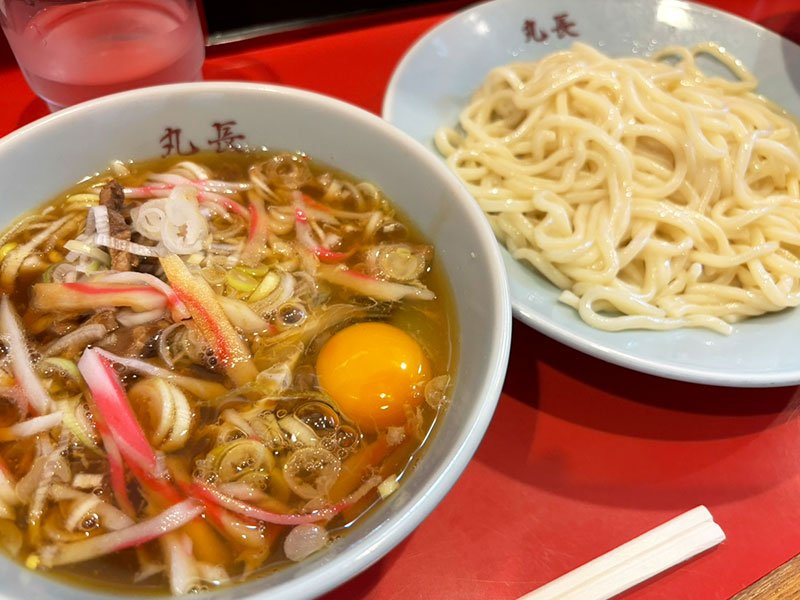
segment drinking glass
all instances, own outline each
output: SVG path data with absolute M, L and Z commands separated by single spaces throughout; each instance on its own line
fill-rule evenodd
M 194 0 L 0 0 L 0 23 L 22 71 L 32 90 L 46 102 L 52 111 L 102 95 L 139 87 L 201 79 L 201 69 L 205 53 L 203 34 Z

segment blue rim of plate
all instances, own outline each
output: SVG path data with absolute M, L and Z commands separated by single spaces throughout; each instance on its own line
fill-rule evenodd
M 428 31 L 408 50 L 394 70 L 384 98 L 382 114 L 386 120 L 405 131 L 435 153 L 431 138 L 437 126 L 457 124 L 457 115 L 491 67 L 517 60 L 534 60 L 550 52 L 568 47 L 573 40 L 589 43 L 612 56 L 643 55 L 667 43 L 688 45 L 709 40 L 723 44 L 760 78 L 760 92 L 800 117 L 800 45 L 745 19 L 714 8 L 680 0 L 596 0 L 590 3 L 582 0 L 491 0 L 460 11 Z M 730 387 L 770 387 L 800 384 L 800 341 L 800 335 L 800 309 L 790 309 L 753 318 L 734 325 L 734 333 L 728 336 L 700 330 L 601 332 L 584 323 L 573 309 L 558 302 L 559 290 L 538 274 L 513 259 L 504 248 L 500 248 L 509 277 L 514 316 L 536 330 L 583 353 L 638 371 L 681 381 Z M 555 16 L 564 15 L 581 37 L 558 39 Z M 524 41 L 526 21 L 536 21 L 539 33 L 549 32 L 547 41 Z

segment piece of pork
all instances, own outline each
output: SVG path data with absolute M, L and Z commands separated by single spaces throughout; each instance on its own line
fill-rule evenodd
M 123 240 L 130 241 L 131 237 L 131 229 L 123 213 L 125 197 L 123 188 L 115 179 L 104 185 L 99 194 L 100 204 L 107 207 L 110 233 L 111 237 Z M 109 252 L 112 260 L 111 269 L 115 271 L 129 271 L 138 264 L 138 257 L 121 250 L 109 248 Z

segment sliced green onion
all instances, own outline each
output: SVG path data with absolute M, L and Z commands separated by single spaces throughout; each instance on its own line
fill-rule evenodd
M 147 410 L 151 418 L 149 441 L 159 449 L 165 451 L 175 451 L 183 447 L 188 439 L 192 424 L 192 410 L 185 395 L 179 388 L 159 377 L 153 377 L 140 380 L 130 390 L 128 394 L 129 399 L 134 406 Z
M 88 256 L 96 260 L 105 265 L 111 265 L 111 258 L 109 254 L 97 248 L 91 246 L 83 242 L 74 239 L 64 243 L 64 248 L 68 250 L 79 254 Z
M 264 445 L 259 441 L 248 439 L 238 439 L 213 449 L 207 456 L 212 459 L 214 469 L 222 482 L 227 482 L 236 480 L 248 473 L 261 470 L 265 465 L 271 469 L 273 460 Z
M 78 383 L 82 383 L 82 377 L 77 367 L 76 363 L 68 359 L 59 357 L 49 357 L 40 361 L 37 365 L 37 367 L 40 371 L 46 368 L 51 368 L 59 372 L 59 373 L 72 379 Z
M 241 271 L 236 269 L 233 269 L 227 272 L 226 278 L 227 284 L 238 291 L 246 293 L 253 292 L 258 287 L 259 283 L 254 277 Z
M 186 258 L 186 263 L 193 265 L 200 265 L 204 258 L 203 254 L 198 252 L 190 255 Z
M 153 377 L 141 380 L 129 391 L 129 398 L 136 407 L 148 408 L 153 419 L 153 431 L 149 438 L 153 445 L 160 446 L 167 438 L 175 423 L 175 417 L 176 409 L 172 394 L 167 382 L 160 378 Z
M 280 277 L 273 271 L 269 271 L 248 298 L 248 302 L 255 302 L 267 297 L 277 288 L 280 282 Z
M 258 265 L 253 267 L 249 267 L 245 265 L 239 265 L 235 269 L 254 277 L 262 277 L 269 272 L 269 268 L 262 265 Z
M 58 265 L 62 264 L 61 262 L 57 262 L 50 265 L 43 273 L 41 277 L 41 281 L 45 283 L 52 283 L 52 274 L 54 270 Z M 0 248 L 0 254 L 2 251 Z
M 59 408 L 62 412 L 62 422 L 76 438 L 84 445 L 99 455 L 103 456 L 104 452 L 100 449 L 77 419 L 75 415 L 75 411 L 78 407 L 80 396 L 75 396 L 74 401 L 66 400 L 56 402 Z

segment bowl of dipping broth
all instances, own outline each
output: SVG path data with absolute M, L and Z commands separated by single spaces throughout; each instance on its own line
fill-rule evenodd
M 241 83 L 188 83 L 124 92 L 65 109 L 0 139 L 0 180 L 6 201 L 0 207 L 0 334 L 4 346 L 0 374 L 0 562 L 5 597 L 68 600 L 207 592 L 212 599 L 313 598 L 335 587 L 371 565 L 413 531 L 447 493 L 471 459 L 489 423 L 502 387 L 509 351 L 511 313 L 505 273 L 494 237 L 477 205 L 446 167 L 420 144 L 372 114 L 333 99 L 289 88 Z

